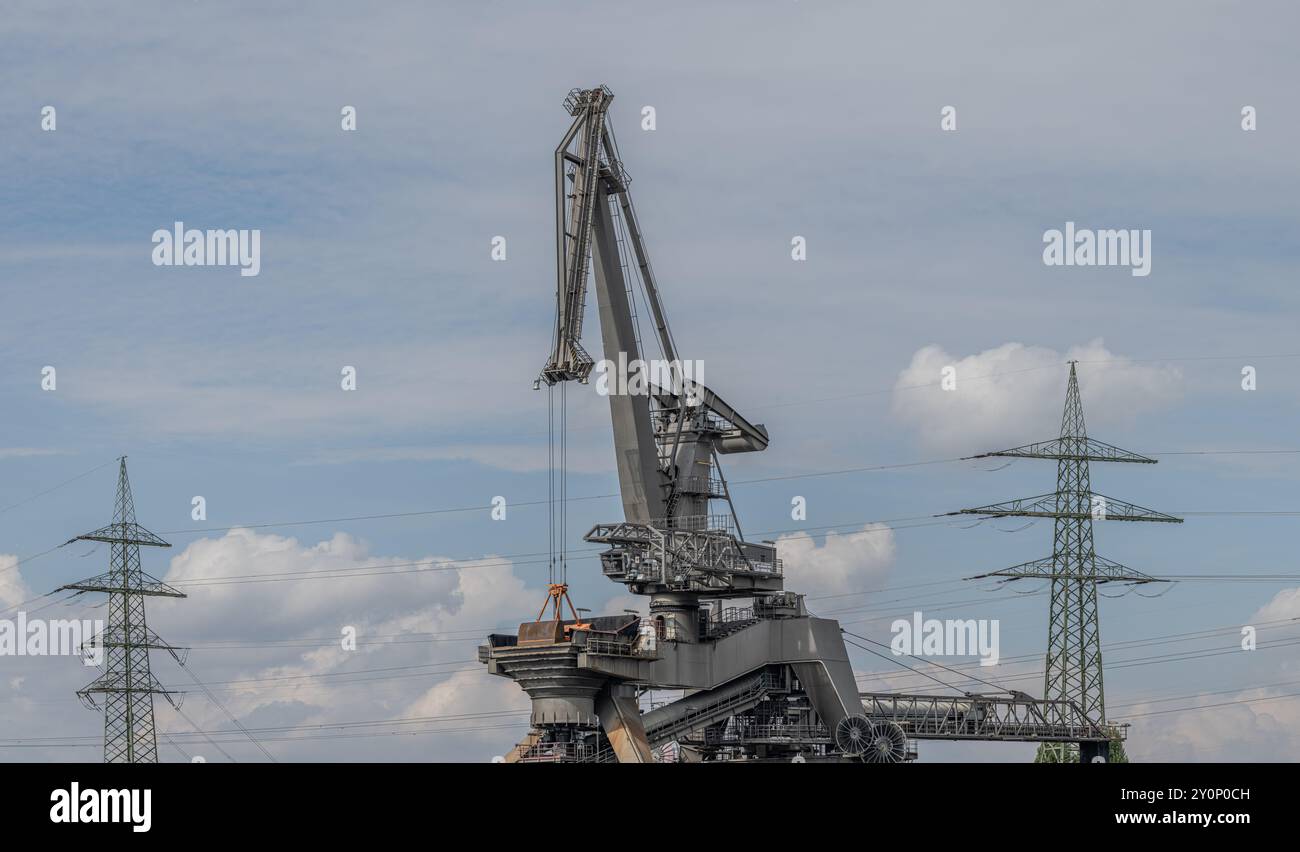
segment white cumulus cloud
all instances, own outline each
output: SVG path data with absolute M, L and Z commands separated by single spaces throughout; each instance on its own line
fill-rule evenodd
M 919 349 L 897 379 L 892 398 L 892 415 L 915 432 L 920 442 L 932 450 L 962 453 L 1005 448 L 1058 436 L 1066 388 L 1067 360 L 1077 360 L 1080 391 L 1088 425 L 1115 423 L 1167 405 L 1182 395 L 1182 373 L 1176 368 L 1135 362 L 1110 352 L 1099 338 L 1064 352 L 1012 342 L 968 356 L 952 355 L 936 344 Z M 940 383 L 950 366 L 956 387 L 946 391 Z
M 493 629 L 513 627 L 533 611 L 543 592 L 526 587 L 509 559 L 489 554 L 471 561 L 434 556 L 376 555 L 363 540 L 342 532 L 315 543 L 238 528 L 221 537 L 196 541 L 173 559 L 164 579 L 189 594 L 188 600 L 151 599 L 150 625 L 173 644 L 193 646 L 187 666 L 199 679 L 211 686 L 227 709 L 249 727 L 289 727 L 267 735 L 267 746 L 279 759 L 486 760 L 509 749 L 526 727 L 527 698 L 515 683 L 491 675 L 475 660 L 475 648 Z M 183 709 L 203 730 L 227 730 L 232 721 L 163 654 L 153 654 L 154 671 L 163 681 L 194 693 Z M 191 726 L 158 701 L 160 729 L 184 733 Z M 227 734 L 225 748 L 243 760 L 263 759 L 249 744 Z M 329 726 L 375 720 L 388 723 L 358 728 L 345 738 Z M 344 628 L 355 630 L 356 650 L 343 648 Z M 307 733 L 313 736 L 296 743 L 282 740 Z M 196 743 L 193 749 L 210 756 L 211 747 Z M 446 732 L 402 736 L 428 728 Z M 290 577 L 286 582 L 260 582 Z
M 1288 619 L 1300 618 L 1300 587 L 1281 590 L 1253 616 L 1252 622 L 1259 623 Z
M 829 532 L 820 546 L 810 534 L 803 532 L 782 536 L 777 540 L 778 554 L 784 563 L 787 589 L 814 597 L 863 591 L 876 587 L 894 562 L 896 547 L 893 530 L 884 524 L 871 523 L 860 530 L 846 533 Z
M 17 569 L 18 556 L 10 554 L 0 554 L 0 609 L 8 609 L 32 598 L 33 594 L 30 588 L 25 582 Z

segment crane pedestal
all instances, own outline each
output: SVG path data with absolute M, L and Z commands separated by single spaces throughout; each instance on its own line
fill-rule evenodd
M 645 762 L 653 749 L 676 742 L 698 759 L 846 759 L 834 744 L 833 734 L 846 718 L 862 714 L 856 685 L 837 622 L 808 616 L 799 597 L 785 593 L 755 608 L 704 606 L 691 634 L 660 635 L 655 621 L 643 625 L 639 616 L 598 616 L 579 629 L 561 622 L 524 623 L 519 635 L 493 634 L 478 653 L 490 672 L 516 680 L 532 699 L 531 733 L 507 759 L 513 762 Z M 643 713 L 636 698 L 638 689 L 681 690 L 684 696 Z

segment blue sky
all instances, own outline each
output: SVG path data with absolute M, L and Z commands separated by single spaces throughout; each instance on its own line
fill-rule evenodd
M 488 570 L 194 587 L 189 600 L 151 605 L 151 620 L 172 642 L 194 645 L 193 672 L 226 688 L 240 717 L 269 727 L 412 718 L 487 712 L 517 697 L 470 668 L 476 630 L 518 623 L 543 590 L 545 535 L 545 489 L 545 399 L 530 386 L 545 358 L 554 308 L 551 152 L 568 125 L 561 103 L 569 88 L 607 83 L 616 93 L 612 116 L 681 354 L 706 361 L 709 385 L 773 434 L 768 452 L 727 461 L 736 481 L 955 457 L 1054 436 L 1064 395 L 1066 356 L 1077 355 L 1091 434 L 1142 453 L 1298 448 L 1297 219 L 1294 10 L 1283 4 L 1104 4 L 1083 9 L 801 2 L 627 5 L 612 21 L 596 5 L 428 4 L 140 4 L 110 13 L 90 4 L 21 4 L 11 14 L 0 67 L 0 400 L 0 508 L 1 554 L 26 558 L 110 520 L 112 466 L 25 503 L 31 496 L 127 453 L 140 520 L 176 546 L 147 556 L 146 569 L 175 580 L 493 556 Z M 966 462 L 736 485 L 746 532 L 793 536 L 789 586 L 824 599 L 884 641 L 889 620 L 941 601 L 962 617 L 1002 618 L 1003 656 L 1042 653 L 1047 602 L 959 586 L 863 593 L 966 576 L 1049 554 L 1050 528 L 1005 522 L 863 531 L 867 522 L 921 516 L 1052 490 L 1051 464 L 1019 462 L 1002 471 Z M 1300 510 L 1296 455 L 1162 455 L 1158 467 L 1094 466 L 1096 490 L 1171 513 Z M 1111 524 L 1097 530 L 1097 552 L 1151 574 L 1293 573 L 1294 517 L 1191 515 L 1181 527 Z M 1294 700 L 1141 718 L 1130 751 L 1154 759 L 1300 758 Z M 1300 615 L 1291 583 L 1180 583 L 1161 598 L 1103 600 L 1107 644 Z M 1286 649 L 1113 669 L 1106 684 L 1112 706 L 1191 695 L 1132 713 L 1214 702 L 1196 693 L 1260 687 L 1227 697 L 1268 698 L 1296 678 L 1295 654 Z M 0 700 L 15 708 L 14 737 L 88 737 L 64 747 L 0 749 L 0 759 L 92 759 L 99 721 L 71 696 L 90 674 L 73 660 L 3 660 Z M 518 729 L 267 744 L 283 759 L 485 759 L 511 745 Z M 152 266 L 150 234 L 179 219 L 194 228 L 261 228 L 262 272 Z M 1043 266 L 1041 234 L 1065 224 L 1153 231 L 1152 273 Z M 572 495 L 611 495 L 616 489 L 604 400 L 572 392 Z M 104 569 L 106 553 L 70 546 L 4 573 L 35 594 Z M 380 638 L 422 633 L 427 643 L 369 645 L 361 659 L 287 645 L 286 639 L 336 636 L 343 623 Z M 497 494 L 512 506 L 504 523 L 481 510 L 255 529 L 232 538 L 206 528 L 485 506 Z M 570 572 L 580 606 L 627 605 L 587 560 Z M 592 523 L 618 518 L 618 500 L 599 496 L 571 508 L 571 546 Z M 1115 653 L 1112 659 L 1236 647 L 1232 634 Z M 923 756 L 1020 760 L 1023 747 L 926 747 Z M 949 362 L 966 378 L 955 396 L 920 387 Z M 404 678 L 328 688 L 339 673 L 380 669 Z M 199 694 L 184 709 L 209 730 L 230 726 Z M 358 367 L 358 391 L 338 389 L 343 365 Z M 808 261 L 790 261 L 791 236 L 808 238 Z M 942 106 L 957 107 L 957 132 L 939 131 Z M 339 129 L 342 106 L 357 107 L 357 132 Z M 207 498 L 207 522 L 190 520 L 191 496 Z M 42 106 L 57 107 L 57 131 L 40 131 Z M 1257 367 L 1258 391 L 1241 391 L 1240 369 Z M 40 390 L 42 366 L 58 368 L 58 390 Z M 807 522 L 789 518 L 794 495 L 808 498 Z M 1258 109 L 1258 131 L 1240 129 L 1242 106 Z M 508 261 L 488 257 L 495 235 L 508 238 Z M 657 129 L 639 129 L 641 106 L 656 107 Z M 166 683 L 188 680 L 172 663 L 157 662 Z M 258 759 L 248 743 L 230 743 L 235 758 Z M 860 672 L 887 671 L 884 661 L 864 656 Z M 160 729 L 187 728 L 160 708 Z

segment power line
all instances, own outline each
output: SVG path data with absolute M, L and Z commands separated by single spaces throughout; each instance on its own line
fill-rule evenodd
M 213 532 L 227 532 L 243 529 L 262 529 L 441 515 L 492 510 L 491 504 L 434 509 L 320 518 L 275 522 L 242 523 L 229 526 L 181 529 L 162 531 L 167 535 L 194 535 Z M 730 481 L 730 485 L 744 485 L 881 470 L 901 469 L 949 463 L 963 459 L 936 459 L 911 462 L 852 467 L 799 474 Z M 1204 517 L 1300 517 L 1300 510 L 1210 510 L 1206 511 L 1180 511 L 1180 515 Z M 1275 454 L 1300 454 L 1300 450 L 1278 449 L 1274 450 L 1216 450 L 1174 451 L 1150 455 Z M 885 521 L 865 521 L 818 527 L 801 527 L 764 531 L 764 534 L 806 532 L 865 523 L 889 523 Z M 22 565 L 50 554 L 65 545 L 61 544 L 20 559 L 0 572 L 15 570 Z M 593 501 L 618 497 L 616 493 L 563 498 L 565 502 Z M 549 500 L 530 500 L 510 504 L 515 508 L 549 504 Z M 57 489 L 65 482 L 17 504 Z M 942 518 L 944 513 L 914 518 Z M 81 478 L 100 468 L 96 468 L 66 482 Z
M 510 559 L 514 556 L 541 556 L 539 552 L 475 558 L 461 560 L 435 559 L 412 562 L 371 565 L 355 565 L 326 569 L 308 569 L 267 574 L 223 575 L 175 581 L 174 585 L 181 587 L 288 581 L 298 579 L 339 579 L 412 573 L 420 573 L 425 571 L 504 567 L 546 563 L 545 559 L 514 561 L 491 561 Z M 837 534 L 843 538 L 921 527 L 949 525 L 949 520 L 928 520 L 922 523 L 888 526 L 889 521 L 874 521 L 856 522 L 812 528 L 816 530 L 831 530 L 841 526 L 849 527 L 872 525 L 882 525 L 876 528 Z M 600 547 L 573 551 L 575 559 L 594 559 Z M 763 536 L 805 530 L 798 528 L 759 531 Z
M 173 740 L 170 735 L 164 732 L 160 732 L 160 736 L 170 745 L 178 751 L 187 762 L 192 762 L 192 756 Z
M 204 692 L 212 703 L 226 715 L 236 727 L 240 729 L 247 737 L 264 755 L 272 764 L 277 762 L 263 744 L 259 742 L 247 728 L 235 717 L 205 684 L 182 662 L 181 667 L 187 674 Z
M 268 684 L 263 686 L 251 687 L 247 684 L 258 682 L 253 680 L 237 686 L 223 687 L 214 687 L 213 691 L 219 693 L 240 694 L 246 692 L 251 688 L 255 688 L 262 692 L 270 692 L 289 690 L 295 695 L 306 692 L 326 692 L 346 687 L 377 682 L 405 680 L 471 672 L 476 673 L 476 677 L 488 678 L 495 677 L 476 663 L 462 663 L 460 668 L 443 669 L 436 671 L 409 672 L 404 674 L 381 675 L 373 677 L 351 677 L 346 680 L 339 680 L 320 683 L 296 683 Z
M 318 678 L 337 677 L 343 677 L 356 674 L 397 671 L 407 671 L 415 669 L 426 669 L 465 664 L 467 660 L 457 660 L 438 663 L 419 664 L 363 669 L 341 672 L 328 672 L 300 675 L 288 675 L 225 681 L 213 681 L 211 685 L 241 685 L 276 681 L 297 680 L 313 680 Z M 421 673 L 430 675 L 443 673 L 434 671 Z
M 1137 648 L 1168 644 L 1174 642 L 1213 638 L 1214 636 L 1227 633 L 1237 633 L 1240 629 L 1240 625 L 1229 625 L 1221 627 L 1207 628 L 1202 630 L 1170 634 L 1164 634 L 1136 639 L 1118 641 L 1104 644 L 1102 648 L 1106 651 L 1131 650 Z M 1256 622 L 1257 631 L 1284 629 L 1288 626 L 1296 626 L 1300 621 L 1300 616 Z M 1000 664 L 1024 662 L 1041 659 L 1042 653 L 1031 653 L 1000 658 Z M 962 669 L 980 666 L 978 661 L 958 664 L 953 668 Z M 870 679 L 885 676 L 871 673 L 858 674 L 859 679 Z M 1021 677 L 1024 675 L 1016 675 L 1012 677 Z
M 117 459 L 112 459 L 47 489 L 41 491 L 0 509 L 0 515 L 13 509 L 26 504 L 75 482 L 115 463 Z
M 315 731 L 319 733 L 288 737 L 262 737 L 267 741 L 285 742 L 361 738 L 398 735 L 416 735 L 516 728 L 523 723 L 485 725 L 417 730 L 393 730 L 369 733 L 358 733 L 351 729 L 383 726 L 398 728 L 410 725 L 431 724 L 443 721 L 463 721 L 509 717 L 522 717 L 528 715 L 528 711 L 489 711 L 479 713 L 377 720 L 369 720 L 309 725 L 267 727 L 251 729 L 255 733 L 290 733 L 296 731 Z M 76 740 L 94 739 L 87 737 L 36 737 L 0 740 L 0 748 L 64 748 L 95 747 L 93 742 L 72 742 Z M 1266 696 L 1134 714 L 1123 714 L 1124 719 L 1133 719 L 1172 713 L 1179 713 L 1300 697 L 1300 692 L 1275 696 Z M 197 730 L 193 732 L 171 732 L 165 737 L 220 736 L 237 733 L 223 730 Z M 215 745 L 220 742 L 238 742 L 238 739 L 208 740 Z M 344 731 L 349 733 L 335 734 L 320 733 L 327 730 Z M 1192 698 L 1198 695 L 1187 695 L 1179 698 Z M 1239 691 L 1247 691 L 1256 687 L 1248 687 Z M 872 649 L 862 648 L 872 653 Z
M 494 507 L 490 505 L 476 505 L 425 510 L 323 518 L 278 522 L 243 523 L 229 526 L 166 530 L 162 534 L 179 535 L 230 531 L 244 529 L 260 529 L 414 517 L 472 512 L 491 511 Z M 729 485 L 746 485 L 865 472 L 912 468 L 957 462 L 964 459 L 952 458 L 834 469 L 805 473 L 740 480 L 729 480 Z M 1180 511 L 1181 515 L 1214 516 L 1300 516 L 1300 509 L 1296 510 Z M 572 503 L 618 498 L 618 492 L 574 497 L 556 498 L 556 502 Z M 1246 454 L 1257 451 L 1186 451 L 1183 455 Z M 529 500 L 509 503 L 511 508 L 529 507 L 548 504 L 549 500 Z M 1258 451 L 1274 454 L 1300 454 L 1300 450 Z M 1149 455 L 1170 455 L 1174 453 L 1152 453 Z M 942 517 L 934 514 L 919 517 Z M 43 554 L 26 558 L 32 559 Z
M 1183 662 L 1209 658 L 1232 654 L 1245 653 L 1239 649 L 1233 648 L 1157 655 L 1135 658 L 1107 663 L 1108 670 L 1122 669 L 1173 662 Z M 1280 647 L 1289 647 L 1300 644 L 1300 638 L 1289 638 L 1256 645 L 1257 651 L 1268 650 Z M 1016 681 L 1042 677 L 1043 669 L 1011 675 L 1002 676 L 1004 681 Z M 883 678 L 888 676 L 878 673 L 855 676 L 862 680 Z
M 350 733 L 271 737 L 261 737 L 262 742 L 298 742 L 318 740 L 336 740 L 399 736 L 416 736 L 436 734 L 476 732 L 507 729 L 516 730 L 528 723 L 520 722 L 511 724 L 485 725 L 412 731 L 394 731 L 367 733 Z M 0 748 L 91 748 L 96 746 L 91 743 L 17 743 L 11 744 L 0 742 Z M 229 738 L 222 740 L 215 740 L 214 743 L 234 743 L 243 742 L 238 738 Z
M 242 694 L 254 688 L 263 693 L 291 689 L 294 695 L 304 692 L 328 691 L 368 683 L 430 677 L 467 672 L 472 672 L 485 678 L 494 677 L 475 662 L 452 661 L 462 667 L 428 671 L 408 672 L 404 674 L 393 674 L 370 677 L 350 677 L 363 672 L 324 673 L 316 675 L 301 676 L 302 680 L 311 681 L 321 677 L 334 677 L 349 676 L 350 679 L 316 683 L 282 683 L 277 685 L 267 681 L 275 681 L 279 678 L 251 679 L 228 682 L 236 685 L 210 687 L 211 691 L 217 693 Z M 38 703 L 47 704 L 63 704 L 76 699 L 56 699 Z M 266 684 L 259 686 L 250 686 L 254 684 Z
M 872 649 L 858 643 L 850 639 L 843 640 L 848 644 L 875 655 L 938 683 L 947 688 L 959 691 L 957 688 L 936 677 L 912 667 L 895 658 L 891 658 Z
M 171 735 L 181 737 L 208 734 L 217 736 L 239 734 L 249 731 L 256 733 L 276 733 L 301 730 L 313 731 L 362 727 L 397 726 L 434 723 L 451 721 L 457 722 L 504 717 L 527 716 L 531 711 L 525 710 L 506 710 L 476 711 L 467 713 L 402 717 L 370 720 L 359 720 L 331 723 L 306 723 L 294 725 L 266 726 L 240 730 L 218 729 L 200 729 L 195 725 L 196 731 L 170 731 Z M 96 739 L 90 736 L 57 736 L 16 738 L 0 740 L 6 742 L 25 742 L 88 740 Z
M 914 654 L 908 653 L 907 656 L 937 667 L 958 675 L 994 688 L 1001 691 L 1006 691 L 1004 687 L 986 680 L 981 679 L 968 674 L 964 674 L 944 665 L 928 659 L 925 659 Z M 891 646 L 846 630 L 841 629 L 841 632 L 849 636 L 887 648 Z
M 1208 709 L 1213 709 L 1222 707 L 1256 703 L 1300 697 L 1300 693 L 1291 693 L 1283 695 L 1243 699 L 1206 705 L 1197 705 L 1189 707 L 1168 709 L 1135 714 L 1125 714 L 1123 718 L 1128 719 L 1133 719 L 1175 713 L 1195 712 Z
M 259 529 L 415 517 L 482 511 L 491 511 L 494 507 L 488 503 L 475 505 L 430 509 L 269 522 L 242 523 L 225 526 L 163 530 L 162 535 L 198 534 L 213 532 L 227 532 L 240 529 Z M 866 472 L 904 469 L 953 463 L 967 460 L 960 457 L 858 466 L 803 473 L 734 480 L 728 482 L 732 485 L 745 485 Z M 1190 450 L 1153 453 L 1148 455 L 1230 455 L 1253 454 L 1300 454 L 1300 449 L 1274 449 L 1270 450 Z M 105 466 L 101 465 L 72 479 L 16 503 L 8 508 L 16 507 L 88 475 Z M 563 497 L 563 502 L 584 502 L 620 497 L 618 493 Z M 1300 509 L 1280 512 L 1185 512 L 1181 514 L 1219 515 L 1228 514 L 1272 514 L 1287 515 L 1300 514 Z M 545 499 L 511 502 L 512 508 L 546 505 L 551 501 Z M 47 554 L 58 548 L 51 549 L 22 559 L 19 564 Z
M 1247 686 L 1214 691 L 1190 693 L 1159 698 L 1139 699 L 1114 706 L 1125 707 L 1130 707 L 1156 704 L 1217 695 L 1230 694 L 1300 684 L 1300 680 L 1285 681 Z
M 11 565 L 3 569 L 0 569 L 0 573 L 16 570 L 22 565 L 28 562 L 38 559 L 51 553 L 65 546 L 68 542 L 65 542 L 38 553 L 21 558 L 16 561 Z
M 195 733 L 202 734 L 207 742 L 234 764 L 238 761 L 227 752 L 205 732 L 186 714 L 182 710 L 179 705 L 174 705 L 173 709 L 193 728 Z M 175 746 L 169 734 L 165 733 L 163 735 Z M 191 756 L 187 755 L 187 759 L 192 760 Z
M 295 731 L 318 731 L 387 726 L 395 727 L 430 724 L 447 721 L 457 722 L 506 717 L 516 718 L 530 715 L 530 710 L 499 710 L 432 716 L 403 717 L 373 720 L 363 720 L 329 723 L 318 723 L 278 726 L 270 726 L 251 729 L 256 733 L 279 733 Z M 221 730 L 205 732 L 217 735 L 233 734 L 237 731 Z

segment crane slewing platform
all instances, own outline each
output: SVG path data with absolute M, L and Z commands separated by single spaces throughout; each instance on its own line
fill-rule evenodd
M 773 542 L 745 540 L 720 463 L 720 455 L 766 450 L 769 433 L 682 370 L 608 116 L 614 93 L 603 87 L 572 90 L 564 104 L 573 121 L 554 154 L 556 221 L 556 315 L 550 355 L 534 385 L 551 395 L 551 585 L 540 615 L 513 634 L 492 634 L 478 655 L 491 673 L 515 680 L 531 699 L 530 732 L 506 757 L 507 762 L 651 762 L 665 745 L 682 761 L 746 760 L 900 762 L 913 757 L 912 739 L 969 739 L 1102 741 L 1113 736 L 1067 703 L 1038 701 L 1027 696 L 924 696 L 860 694 L 839 623 L 808 612 L 803 596 L 785 588 L 785 571 Z M 566 386 L 587 383 L 597 365 L 581 342 L 589 285 L 595 290 L 605 359 L 620 364 L 645 364 L 638 304 L 649 314 L 650 338 L 670 368 L 664 383 L 643 382 L 643 392 L 608 393 L 624 518 L 590 528 L 584 541 L 606 546 L 599 559 L 604 576 L 649 599 L 649 618 L 628 614 L 583 617 L 568 599 L 566 539 Z M 643 711 L 640 697 L 667 691 L 683 696 Z

